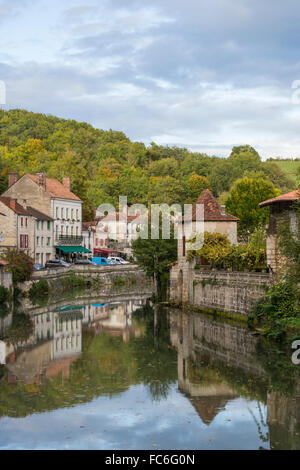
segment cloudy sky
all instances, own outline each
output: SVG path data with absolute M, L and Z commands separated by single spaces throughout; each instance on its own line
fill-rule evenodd
M 5 109 L 20 108 L 88 122 L 99 128 L 122 130 L 133 140 L 183 146 L 213 154 L 227 156 L 232 146 L 246 143 L 255 147 L 264 158 L 272 156 L 300 157 L 300 2 L 294 0 L 125 0 L 0 0 L 0 80 L 5 83 L 7 92 Z

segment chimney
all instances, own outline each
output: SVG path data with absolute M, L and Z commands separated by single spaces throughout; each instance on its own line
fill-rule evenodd
M 8 173 L 8 183 L 9 187 L 13 185 L 16 181 L 17 183 L 18 177 L 18 173 L 16 172 L 12 172 Z
M 44 172 L 40 172 L 36 173 L 36 183 L 40 186 L 44 188 L 46 191 L 46 173 Z
M 221 205 L 221 215 L 226 215 L 226 210 L 225 205 Z
M 70 177 L 64 177 L 63 180 L 63 184 L 65 188 L 69 191 L 70 191 Z
M 10 199 L 10 205 L 11 209 L 15 210 L 16 208 L 16 199 Z

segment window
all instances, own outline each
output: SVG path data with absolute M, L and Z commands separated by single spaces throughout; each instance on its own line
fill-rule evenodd
M 186 254 L 186 240 L 185 235 L 182 239 L 182 244 L 183 242 L 182 249 L 182 254 L 184 258 Z
M 69 226 L 67 226 L 66 229 L 66 235 L 70 234 L 69 233 Z
M 25 227 L 27 227 L 27 218 L 25 218 Z
M 39 246 L 39 239 L 41 238 L 37 237 L 36 238 L 36 245 Z
M 71 236 L 73 236 L 73 226 L 71 226 Z
M 47 237 L 47 246 L 50 246 L 51 238 L 49 237 Z
M 20 220 L 21 224 L 21 227 L 23 227 L 23 218 L 22 216 Z
M 42 220 L 41 222 L 41 230 L 43 230 L 44 226 L 44 222 Z
M 76 227 L 76 236 L 78 236 L 78 227 Z
M 20 235 L 20 248 L 28 248 L 28 235 Z
M 61 219 L 65 218 L 64 217 L 64 210 L 65 209 L 61 208 Z
M 69 208 L 67 208 L 66 211 L 66 219 L 69 219 Z
M 47 230 L 49 231 L 51 228 L 51 224 L 49 220 L 47 223 Z
M 61 226 L 61 235 L 63 235 L 63 226 Z
M 39 230 L 40 223 L 37 219 L 36 224 L 36 229 Z
M 56 207 L 56 219 L 58 219 L 58 207 Z
M 56 240 L 58 240 L 58 232 L 59 228 L 57 224 L 56 229 Z
M 71 219 L 75 218 L 73 217 L 74 213 L 74 211 L 75 210 L 71 209 Z
M 41 237 L 41 246 L 44 246 L 44 237 Z
M 76 217 L 78 221 L 79 218 L 79 211 L 77 208 L 76 213 Z

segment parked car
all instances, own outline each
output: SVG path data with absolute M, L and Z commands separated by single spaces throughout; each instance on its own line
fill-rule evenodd
M 92 260 L 92 262 L 96 263 L 96 265 L 107 265 L 109 264 L 107 259 L 104 257 L 93 257 Z
M 109 265 L 113 265 L 120 264 L 115 260 L 111 259 L 107 259 Z
M 94 266 L 98 264 L 90 260 L 86 259 L 77 259 L 79 260 L 75 260 L 74 264 L 79 265 L 94 265 Z
M 66 267 L 70 267 L 71 265 L 71 264 L 59 259 L 54 259 L 56 260 L 50 260 L 46 262 L 45 267 L 46 268 L 53 268 Z
M 115 262 L 118 264 L 130 264 L 129 262 L 120 257 L 108 257 L 109 262 L 111 260 L 117 261 Z
M 67 262 L 64 260 L 59 260 L 59 262 L 60 262 L 62 266 L 66 267 L 70 267 L 72 264 Z
M 41 264 L 37 264 L 39 263 L 33 265 L 33 269 L 36 271 L 45 270 L 46 268 Z

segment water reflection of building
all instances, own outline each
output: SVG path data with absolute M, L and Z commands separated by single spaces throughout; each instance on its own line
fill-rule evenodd
M 44 379 L 58 375 L 61 371 L 67 378 L 69 375 L 69 369 L 72 362 L 78 358 L 81 352 L 82 318 L 81 309 L 75 309 L 67 307 L 58 311 L 45 311 L 32 316 L 34 331 L 32 336 L 15 352 L 11 347 L 6 347 L 6 365 L 9 372 L 8 383 L 14 383 L 19 380 L 27 384 L 35 383 L 39 384 L 43 383 Z
M 85 307 L 83 324 L 85 329 L 92 330 L 98 334 L 105 332 L 113 336 L 121 336 L 126 343 L 130 339 L 130 335 L 134 333 L 135 337 L 140 335 L 140 330 L 132 323 L 132 313 L 139 308 L 145 303 L 145 299 L 129 299 L 131 300 L 118 301 L 102 304 L 93 304 Z
M 267 408 L 267 424 L 269 428 L 269 441 L 271 449 L 300 449 L 300 379 L 296 384 L 296 388 L 291 396 L 286 396 L 282 393 L 275 391 L 271 391 L 270 376 L 258 362 L 256 352 L 259 339 L 251 334 L 246 327 L 215 320 L 209 316 L 185 314 L 177 310 L 170 313 L 170 328 L 171 342 L 178 352 L 178 385 L 180 390 L 186 394 L 204 423 L 208 426 L 230 400 L 241 395 L 262 402 Z M 262 423 L 257 423 L 259 433 Z M 276 387 L 281 388 L 282 383 L 278 383 Z
M 0 363 L 5 364 L 8 370 L 8 380 L 10 384 L 21 381 L 27 384 L 43 384 L 46 378 L 54 377 L 61 373 L 65 379 L 69 377 L 71 364 L 79 358 L 82 350 L 82 329 L 90 330 L 97 333 L 106 333 L 113 335 L 122 336 L 124 341 L 128 341 L 131 334 L 138 335 L 141 331 L 132 324 L 132 313 L 146 302 L 146 298 L 142 295 L 140 299 L 126 299 L 122 301 L 86 303 L 82 305 L 71 305 L 67 304 L 58 306 L 37 307 L 34 311 L 29 312 L 33 322 L 33 333 L 24 343 L 19 345 L 16 350 L 4 341 L 0 342 Z M 5 335 L 5 331 L 12 321 L 12 314 L 0 323 L 2 339 Z

